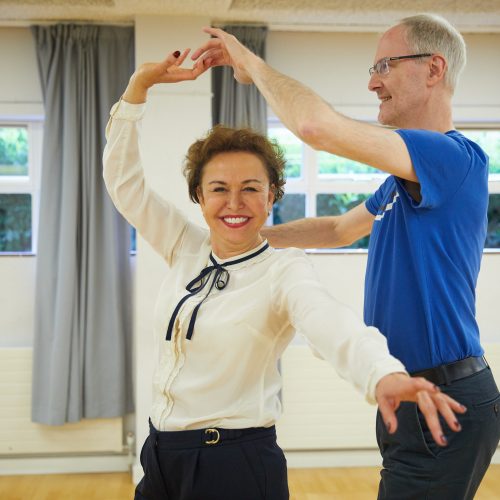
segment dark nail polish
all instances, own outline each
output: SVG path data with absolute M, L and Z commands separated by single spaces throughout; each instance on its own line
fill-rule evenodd
M 467 411 L 467 407 L 463 405 L 460 405 L 463 410 Z
M 454 422 L 455 428 L 458 430 L 456 431 L 460 431 L 462 429 L 461 426 L 458 421 L 456 421 Z
M 386 422 L 386 428 L 389 433 L 391 430 L 391 422 L 387 421 L 389 422 Z
M 180 51 L 176 50 L 178 51 L 176 51 L 173 53 L 174 57 L 178 58 L 180 55 L 181 54 Z
M 443 435 L 440 436 L 440 437 L 443 444 L 446 445 L 448 444 L 448 442 L 447 438 Z

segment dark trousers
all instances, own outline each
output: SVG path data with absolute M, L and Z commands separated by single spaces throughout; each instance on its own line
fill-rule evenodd
M 481 481 L 489 465 L 500 439 L 500 396 L 490 369 L 488 368 L 470 376 L 439 387 L 442 391 L 466 406 L 469 410 L 463 415 L 456 415 L 463 429 L 457 433 L 451 431 L 441 418 L 441 423 L 449 446 L 439 447 L 434 441 L 422 415 L 414 403 L 403 403 L 398 410 L 398 430 L 391 436 L 387 431 L 379 413 L 377 415 L 377 438 L 383 461 L 378 499 L 387 500 L 464 500 L 473 499 Z
M 272 500 L 284 500 L 289 499 L 286 462 L 282 449 L 277 445 L 275 427 L 238 430 L 228 430 L 220 429 L 206 433 L 199 431 L 159 432 L 150 425 L 150 434 L 142 449 L 140 458 L 145 475 L 136 488 L 135 500 L 255 500 L 263 499 Z

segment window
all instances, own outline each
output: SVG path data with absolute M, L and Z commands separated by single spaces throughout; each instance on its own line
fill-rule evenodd
M 268 133 L 270 137 L 277 140 L 284 150 L 287 162 L 286 169 L 287 180 L 285 197 L 273 207 L 272 224 L 278 224 L 305 217 L 309 217 L 341 214 L 363 202 L 381 185 L 387 174 L 366 165 L 323 152 L 318 152 L 304 144 L 289 131 L 276 119 L 270 118 L 268 124 Z M 489 186 L 490 194 L 488 214 L 488 232 L 485 248 L 500 248 L 500 129 L 475 129 L 471 127 L 458 129 L 465 135 L 476 142 L 486 151 L 490 158 L 490 169 Z M 365 237 L 346 248 L 353 249 L 367 249 L 369 237 Z
M 268 134 L 280 144 L 285 151 L 287 184 L 286 193 L 282 200 L 274 205 L 272 217 L 273 224 L 278 224 L 305 217 L 309 217 L 329 215 L 338 215 L 366 200 L 371 193 L 375 191 L 388 175 L 363 164 L 323 152 L 318 152 L 304 144 L 278 121 L 270 118 L 268 125 Z M 348 248 L 352 249 L 367 248 L 369 236 L 356 242 Z
M 477 129 L 462 127 L 457 128 L 467 137 L 479 144 L 489 156 L 489 196 L 488 219 L 488 227 L 485 246 L 486 249 L 500 249 L 500 129 Z
M 0 116 L 0 253 L 33 253 L 37 229 L 36 225 L 39 200 L 39 178 L 41 158 L 42 121 L 3 121 Z

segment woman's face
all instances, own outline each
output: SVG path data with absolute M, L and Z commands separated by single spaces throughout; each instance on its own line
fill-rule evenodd
M 263 240 L 259 232 L 266 220 L 274 200 L 274 194 L 270 188 L 268 174 L 260 158 L 254 154 L 246 152 L 225 152 L 215 155 L 203 168 L 201 183 L 198 192 L 198 196 L 204 217 L 210 229 L 211 235 L 211 242 L 214 253 L 221 258 L 228 258 L 248 251 L 259 245 Z

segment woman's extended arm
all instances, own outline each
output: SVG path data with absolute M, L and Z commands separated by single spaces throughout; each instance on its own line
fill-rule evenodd
M 318 354 L 333 365 L 341 377 L 350 381 L 372 402 L 377 402 L 389 432 L 395 432 L 397 426 L 396 411 L 401 401 L 411 401 L 416 402 L 426 419 L 435 441 L 443 447 L 446 443 L 438 417 L 439 414 L 445 419 L 450 429 L 456 431 L 460 430 L 454 413 L 462 413 L 466 410 L 457 402 L 442 393 L 431 383 L 422 378 L 410 378 L 401 363 L 389 353 L 385 337 L 375 327 L 367 327 L 363 322 L 350 308 L 333 298 L 318 280 L 307 257 L 297 250 L 290 250 L 282 256 L 273 272 L 278 309 L 286 309 L 292 324 L 296 330 L 305 336 Z

